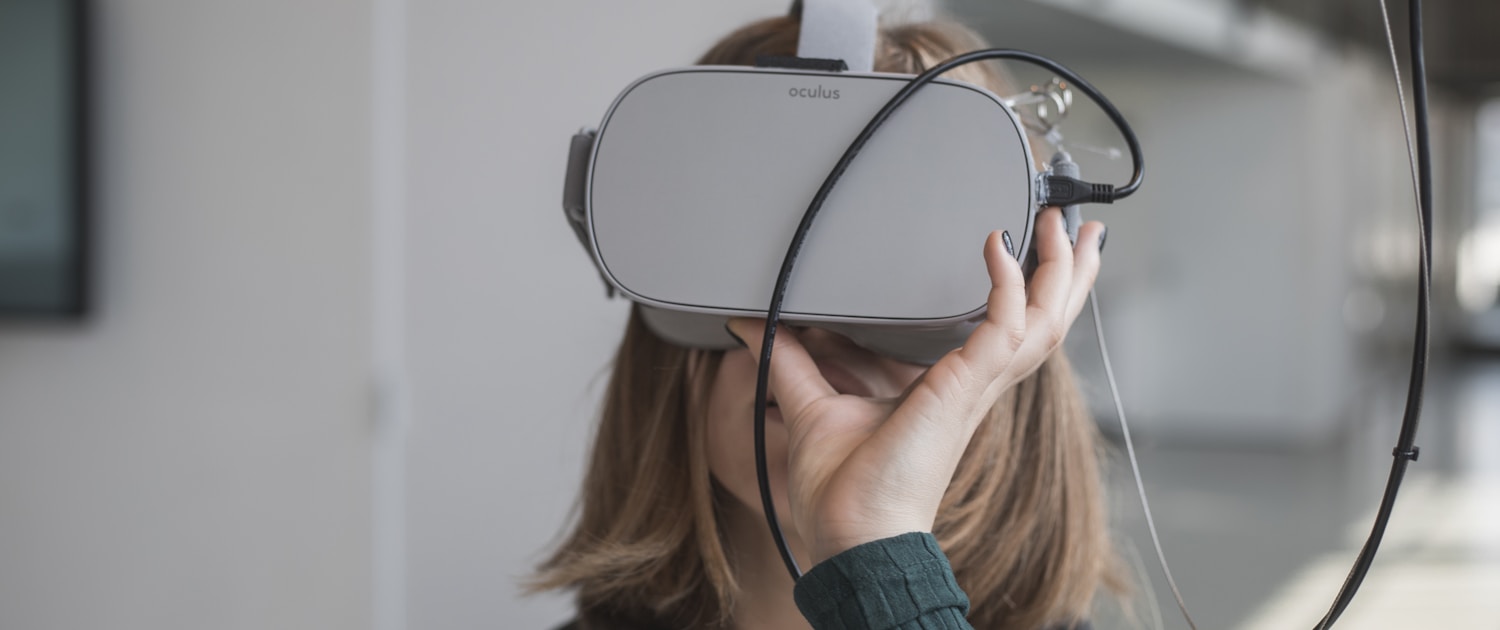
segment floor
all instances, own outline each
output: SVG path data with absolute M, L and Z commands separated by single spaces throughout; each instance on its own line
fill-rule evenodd
M 1165 554 L 1198 629 L 1277 630 L 1314 627 L 1331 603 L 1369 532 L 1390 466 L 1405 381 L 1383 389 L 1397 394 L 1376 404 L 1375 419 L 1352 424 L 1346 437 L 1321 448 L 1302 450 L 1244 450 L 1138 444 L 1141 465 Z M 1500 357 L 1490 355 L 1435 362 L 1417 441 L 1423 454 L 1410 468 L 1374 566 L 1336 627 L 1364 630 L 1427 628 L 1500 628 Z M 1139 587 L 1128 614 L 1111 602 L 1101 601 L 1098 628 L 1188 629 L 1159 568 L 1126 461 L 1121 454 L 1112 471 L 1115 521 Z

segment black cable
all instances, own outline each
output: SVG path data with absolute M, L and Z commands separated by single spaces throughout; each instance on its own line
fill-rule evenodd
M 1400 486 L 1409 463 L 1417 459 L 1419 451 L 1414 442 L 1420 418 L 1428 355 L 1432 218 L 1431 162 L 1420 0 L 1409 0 L 1410 21 L 1410 39 L 1417 145 L 1420 246 L 1416 328 L 1411 371 L 1404 415 L 1397 444 L 1393 451 L 1393 464 L 1372 530 L 1333 605 L 1315 628 L 1321 630 L 1331 628 L 1348 606 L 1369 570 L 1384 534 Z
M 793 236 L 779 272 L 767 312 L 758 366 L 754 424 L 757 476 L 764 514 L 780 555 L 793 579 L 799 579 L 802 574 L 786 542 L 777 517 L 770 486 L 765 446 L 765 417 L 767 405 L 769 369 L 776 330 L 792 270 L 814 219 L 838 181 L 873 134 L 910 96 L 943 73 L 965 64 L 992 59 L 1009 59 L 1032 63 L 1066 78 L 1100 107 L 1120 131 L 1126 142 L 1132 157 L 1133 173 L 1128 183 L 1118 188 L 1092 188 L 1082 201 L 1107 202 L 1127 197 L 1137 191 L 1144 177 L 1144 165 L 1138 141 L 1122 114 L 1090 84 L 1070 70 L 1051 60 L 1033 53 L 1009 49 L 986 49 L 962 54 L 941 62 L 912 79 L 877 112 L 845 151 L 813 198 Z

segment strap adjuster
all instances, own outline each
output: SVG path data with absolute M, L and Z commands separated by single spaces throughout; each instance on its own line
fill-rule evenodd
M 565 179 L 562 204 L 566 220 L 587 254 L 593 259 L 593 250 L 590 242 L 586 220 L 586 195 L 588 165 L 593 152 L 597 131 L 590 129 L 584 129 L 573 136 L 571 140 Z M 616 292 L 614 287 L 605 276 L 603 269 L 599 268 L 600 277 L 605 287 L 607 297 L 613 298 Z

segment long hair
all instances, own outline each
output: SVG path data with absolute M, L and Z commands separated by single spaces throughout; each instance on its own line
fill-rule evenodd
M 723 353 L 675 347 L 649 331 L 634 308 L 615 358 L 573 529 L 530 581 L 530 590 L 574 589 L 584 625 L 612 623 L 649 628 L 720 628 L 732 618 L 737 588 L 735 570 L 720 527 L 719 502 L 729 500 L 711 478 L 706 457 L 706 397 Z M 969 618 L 975 628 L 1029 630 L 1072 623 L 1088 616 L 1092 599 L 1102 588 L 1120 595 L 1127 588 L 1108 534 L 1107 509 L 1100 480 L 1098 435 L 1064 355 L 1059 351 L 998 401 L 974 435 L 941 502 L 933 532 L 954 568 L 957 581 L 973 602 Z M 983 47 L 983 42 L 969 30 L 952 23 L 922 22 L 881 28 L 875 65 L 877 71 L 915 74 L 952 55 Z M 699 60 L 699 64 L 748 65 L 759 55 L 795 55 L 799 24 L 797 14 L 749 24 L 719 41 Z M 1006 84 L 993 66 L 970 65 L 948 75 L 1005 94 Z

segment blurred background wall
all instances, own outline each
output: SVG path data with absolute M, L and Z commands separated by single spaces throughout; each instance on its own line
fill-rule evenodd
M 182 2 L 113 0 L 93 3 L 96 147 L 93 192 L 97 202 L 97 311 L 85 322 L 7 321 L 0 325 L 0 628 L 23 630 L 106 628 L 363 628 L 371 623 L 370 240 L 370 6 L 351 2 Z
M 95 3 L 99 309 L 86 323 L 0 322 L 0 628 L 548 628 L 571 615 L 565 597 L 522 597 L 517 584 L 556 539 L 575 498 L 599 394 L 628 306 L 606 299 L 597 275 L 560 216 L 561 177 L 569 134 L 597 123 L 618 90 L 649 70 L 689 63 L 714 40 L 744 22 L 785 11 L 786 0 L 502 3 L 475 0 L 212 3 L 120 0 Z M 1092 78 L 1125 112 L 1144 141 L 1150 174 L 1140 196 L 1091 214 L 1111 225 L 1100 290 L 1126 402 L 1146 444 L 1187 444 L 1209 449 L 1315 453 L 1359 430 L 1405 369 L 1415 262 L 1410 185 L 1386 56 L 1369 36 L 1379 16 L 1373 3 L 1330 3 L 1358 19 L 1352 35 L 1289 2 L 1032 0 L 1004 3 L 952 0 L 946 8 L 998 44 L 1046 53 Z M 1476 173 L 1479 138 L 1500 138 L 1500 114 L 1478 115 L 1487 79 L 1450 77 L 1433 95 L 1439 193 L 1437 276 L 1442 341 L 1495 343 L 1493 235 L 1469 229 L 1486 216 Z M 1119 145 L 1102 118 L 1082 105 L 1063 129 L 1090 177 L 1118 181 L 1127 165 L 1092 151 Z M 1087 338 L 1069 342 L 1093 394 L 1104 395 Z M 1453 288 L 1467 276 L 1471 287 L 1467 310 Z

